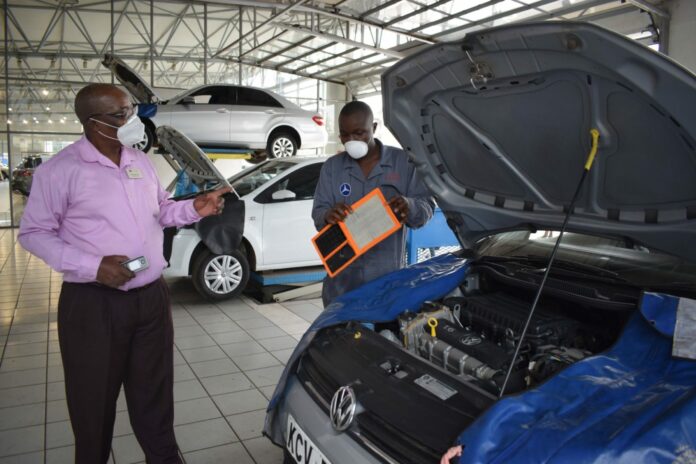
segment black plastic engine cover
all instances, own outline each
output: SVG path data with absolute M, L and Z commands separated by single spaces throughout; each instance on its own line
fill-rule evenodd
M 444 319 L 439 319 L 437 329 L 437 338 L 460 350 L 495 369 L 500 370 L 505 367 L 510 357 L 505 350 L 492 341 L 484 338 L 479 334 L 473 331 L 464 329 Z
M 456 379 L 422 359 L 412 355 L 373 331 L 358 327 L 334 327 L 323 330 L 315 338 L 303 357 L 297 374 L 311 395 L 319 394 L 327 405 L 338 388 L 345 385 L 352 385 L 359 403 L 366 409 L 355 418 L 360 435 L 366 437 L 399 462 L 421 463 L 434 462 L 453 444 L 457 436 L 495 401 L 495 397 L 472 384 Z M 417 383 L 424 375 L 452 390 L 452 396 L 443 399 Z
M 489 294 L 445 299 L 444 303 L 451 308 L 460 307 L 460 320 L 464 326 L 470 327 L 476 331 L 481 331 L 497 343 L 503 344 L 518 340 L 523 328 L 530 309 L 531 303 L 500 293 Z M 527 333 L 526 340 L 536 346 L 549 344 L 561 346 L 575 346 L 592 349 L 583 345 L 587 343 L 586 338 L 592 339 L 591 330 L 587 329 L 577 321 L 554 314 L 550 309 L 540 304 L 536 310 Z

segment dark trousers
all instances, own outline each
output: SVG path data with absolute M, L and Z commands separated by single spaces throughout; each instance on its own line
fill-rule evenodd
M 132 428 L 146 456 L 147 463 L 180 463 L 173 427 L 173 330 L 168 290 L 163 280 L 159 279 L 151 284 L 126 292 L 94 284 L 63 283 L 58 307 L 58 331 L 65 376 L 67 403 L 75 439 L 75 464 L 106 463 L 110 452 L 118 393 L 123 384 Z

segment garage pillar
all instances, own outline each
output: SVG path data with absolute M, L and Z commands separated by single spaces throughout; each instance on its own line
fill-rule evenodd
M 669 47 L 667 51 L 669 56 L 692 72 L 696 74 L 696 48 L 694 45 L 696 42 L 696 2 L 692 0 L 672 0 L 664 4 L 670 13 L 671 17 L 669 21 L 668 40 Z

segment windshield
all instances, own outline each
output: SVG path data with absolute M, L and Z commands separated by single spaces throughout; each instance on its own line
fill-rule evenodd
M 696 289 L 696 264 L 690 264 L 679 258 L 640 246 L 636 246 L 619 239 L 586 235 L 566 232 L 555 259 L 604 269 L 612 272 L 634 285 L 643 287 Z M 557 231 L 541 231 L 533 233 L 528 231 L 517 231 L 498 234 L 481 240 L 475 248 L 480 256 L 540 258 L 548 259 L 559 234 Z
M 296 163 L 285 161 L 275 160 L 271 160 L 244 171 L 229 179 L 229 181 L 240 197 L 247 195 L 265 183 L 294 166 L 296 166 Z

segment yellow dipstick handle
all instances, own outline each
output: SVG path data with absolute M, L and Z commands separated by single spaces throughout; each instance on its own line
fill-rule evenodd
M 354 334 L 354 337 L 356 340 L 361 338 L 361 331 L 360 333 L 359 331 Z
M 428 325 L 431 329 L 431 335 L 432 337 L 436 337 L 436 328 L 438 325 L 438 320 L 432 317 L 428 319 L 427 323 Z
M 592 139 L 592 144 L 591 149 L 586 162 L 585 167 L 584 167 L 586 171 L 589 171 L 595 159 L 597 153 L 599 136 L 600 136 L 599 131 L 593 128 L 590 132 Z

